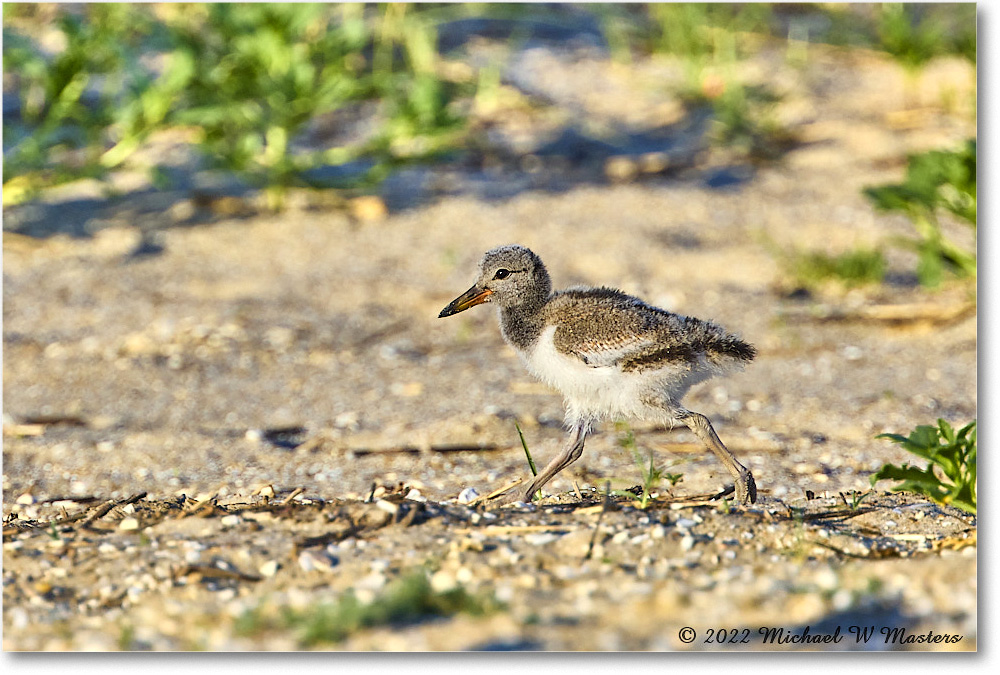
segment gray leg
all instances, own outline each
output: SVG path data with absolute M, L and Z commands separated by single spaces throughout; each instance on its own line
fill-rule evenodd
M 757 493 L 754 479 L 750 471 L 740 463 L 736 458 L 726 447 L 719 438 L 707 417 L 695 412 L 683 410 L 678 412 L 677 419 L 684 421 L 691 430 L 721 461 L 734 479 L 737 502 L 742 505 L 756 502 Z
M 570 436 L 560 453 L 549 462 L 524 493 L 524 501 L 530 503 L 535 493 L 546 483 L 559 472 L 578 459 L 582 455 L 585 439 L 588 432 L 588 425 L 583 422 L 577 422 L 571 431 Z

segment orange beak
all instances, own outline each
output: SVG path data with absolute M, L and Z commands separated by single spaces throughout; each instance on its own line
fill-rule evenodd
M 439 314 L 439 318 L 451 316 L 472 307 L 489 301 L 489 296 L 494 292 L 488 289 L 482 289 L 473 284 L 473 286 L 446 306 Z

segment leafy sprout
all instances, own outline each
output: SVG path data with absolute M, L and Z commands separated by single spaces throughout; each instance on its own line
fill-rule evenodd
M 946 271 L 958 277 L 977 277 L 977 260 L 975 250 L 965 250 L 945 237 L 939 221 L 939 213 L 948 213 L 967 225 L 975 232 L 977 227 L 977 141 L 971 138 L 956 151 L 932 151 L 909 157 L 905 180 L 901 183 L 866 188 L 864 193 L 877 209 L 889 212 L 896 211 L 905 214 L 912 222 L 919 238 L 902 240 L 902 244 L 915 250 L 918 255 L 917 275 L 921 283 L 930 288 L 940 284 Z
M 957 507 L 972 514 L 976 514 L 976 465 L 977 453 L 976 420 L 956 431 L 943 419 L 939 419 L 937 426 L 923 425 L 917 427 L 906 437 L 896 434 L 881 434 L 876 438 L 885 438 L 899 444 L 908 451 L 929 462 L 923 469 L 905 463 L 901 466 L 886 464 L 870 478 L 873 487 L 880 479 L 903 481 L 893 487 L 893 491 L 905 491 L 924 495 L 936 502 Z

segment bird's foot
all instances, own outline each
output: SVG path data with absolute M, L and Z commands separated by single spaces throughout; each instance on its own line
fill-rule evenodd
M 740 475 L 735 478 L 735 484 L 736 500 L 739 505 L 745 506 L 756 502 L 757 498 L 757 490 L 754 478 L 749 470 L 744 470 Z
M 518 502 L 531 503 L 531 497 L 521 490 L 512 490 L 507 492 L 489 500 L 488 504 L 491 508 L 514 504 Z

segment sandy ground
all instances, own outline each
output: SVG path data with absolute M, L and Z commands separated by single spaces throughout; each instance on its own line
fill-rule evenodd
M 867 491 L 872 470 L 910 458 L 876 434 L 907 431 L 942 417 L 960 425 L 977 417 L 976 315 L 965 286 L 928 293 L 913 285 L 911 256 L 890 248 L 891 282 L 876 288 L 790 296 L 771 244 L 835 253 L 910 233 L 906 219 L 875 214 L 859 191 L 903 176 L 905 153 L 955 145 L 975 133 L 975 117 L 942 104 L 975 85 L 970 66 L 937 61 L 911 86 L 896 65 L 873 55 L 816 52 L 807 66 L 794 68 L 767 53 L 750 64 L 747 77 L 766 73 L 786 97 L 776 112 L 804 141 L 773 165 L 731 167 L 719 153 L 708 153 L 683 172 L 618 183 L 604 179 L 604 165 L 523 173 L 502 164 L 463 174 L 446 168 L 396 177 L 398 191 L 416 182 L 438 196 L 370 220 L 299 198 L 283 214 L 210 215 L 211 224 L 168 227 L 201 208 L 191 200 L 151 216 L 118 203 L 87 222 L 53 195 L 44 225 L 25 211 L 5 213 L 3 269 L 4 423 L 4 649 L 653 649 L 975 649 L 977 638 L 975 519 L 915 497 L 876 493 L 853 507 L 851 491 Z M 686 432 L 633 424 L 640 448 L 684 478 L 646 512 L 623 500 L 607 511 L 592 488 L 636 486 L 640 474 L 612 424 L 592 436 L 582 459 L 551 482 L 544 505 L 488 511 L 453 501 L 468 486 L 484 494 L 528 473 L 514 424 L 518 421 L 537 461 L 547 461 L 563 437 L 559 395 L 532 381 L 501 338 L 489 307 L 439 321 L 438 310 L 470 285 L 483 250 L 516 241 L 543 257 L 556 285 L 613 285 L 667 309 L 719 322 L 758 347 L 759 357 L 744 373 L 702 384 L 686 398 L 687 407 L 710 416 L 719 434 L 756 477 L 761 501 L 743 513 L 701 502 L 728 482 L 726 471 Z M 493 593 L 503 610 L 358 631 L 342 642 L 304 643 L 296 630 L 266 623 L 240 632 L 239 617 L 336 601 L 347 588 L 370 600 L 421 564 L 430 568 L 435 589 Z M 613 120 L 640 129 L 677 114 L 666 87 L 649 86 L 671 70 L 655 60 L 627 69 L 564 50 L 535 48 L 522 55 L 521 83 L 599 126 Z M 860 625 L 963 636 L 955 643 L 842 642 L 824 646 L 762 643 L 759 626 L 832 633 Z M 910 318 L 893 322 L 859 318 L 865 308 L 914 305 Z M 754 640 L 721 645 L 704 642 L 709 628 L 747 630 Z M 513 116 L 496 131 L 505 143 L 527 133 Z M 151 229 L 160 253 L 132 255 Z M 41 226 L 91 236 L 28 236 Z M 740 177 L 729 186 L 711 187 L 725 171 Z M 697 629 L 693 644 L 679 638 L 682 627 Z

